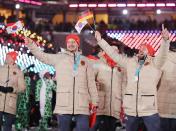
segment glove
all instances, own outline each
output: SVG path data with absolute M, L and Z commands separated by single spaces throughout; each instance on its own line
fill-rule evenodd
M 89 121 L 89 127 L 91 128 L 95 125 L 96 121 L 96 118 L 97 106 L 94 106 L 91 102 L 89 105 L 90 114 Z
M 93 103 L 92 105 L 90 102 L 89 107 L 90 114 L 96 113 L 97 112 L 97 108 L 99 107 L 93 105 Z
M 6 93 L 6 91 L 5 87 L 1 86 L 0 87 L 0 92 L 5 93 Z
M 6 87 L 6 93 L 12 93 L 14 89 L 12 88 L 14 87 Z
M 0 91 L 4 93 L 12 93 L 13 91 L 13 87 L 6 87 L 0 86 Z

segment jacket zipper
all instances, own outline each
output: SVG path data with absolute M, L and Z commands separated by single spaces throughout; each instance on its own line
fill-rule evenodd
M 74 111 L 75 99 L 75 77 L 74 75 L 73 82 L 73 114 L 74 116 Z M 75 61 L 75 52 L 74 55 L 74 64 L 76 64 Z
M 111 72 L 111 86 L 110 99 L 110 116 L 112 116 L 112 110 L 111 112 L 112 108 L 112 90 L 113 78 L 113 71 L 114 67 L 110 68 L 112 69 Z
M 138 75 L 137 88 L 136 101 L 136 116 L 138 116 L 138 98 L 139 90 L 138 92 L 139 88 L 139 80 L 140 76 L 139 78 L 140 74 L 140 71 Z
M 9 66 L 8 64 L 8 70 L 7 81 L 6 88 L 8 86 L 9 78 Z M 4 105 L 3 112 L 5 111 L 6 99 L 7 94 L 5 93 Z

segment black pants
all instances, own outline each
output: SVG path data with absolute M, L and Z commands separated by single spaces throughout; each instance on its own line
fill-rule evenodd
M 0 112 L 0 131 L 2 126 L 3 126 L 3 131 L 12 131 L 12 124 L 14 123 L 15 119 L 15 115 L 14 115 L 8 113 Z
M 161 118 L 161 131 L 176 131 L 176 119 L 168 118 Z
M 97 116 L 96 122 L 94 127 L 89 130 L 92 131 L 98 131 L 96 130 L 101 131 L 116 131 L 116 127 L 117 127 L 119 123 L 117 119 L 115 118 L 110 116 L 100 115 L 101 116 Z

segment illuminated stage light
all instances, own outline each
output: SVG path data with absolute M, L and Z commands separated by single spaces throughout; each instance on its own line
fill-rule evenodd
M 127 4 L 127 7 L 136 7 L 136 4 L 134 4 L 130 3 L 132 4 Z
M 117 4 L 117 7 L 126 7 L 126 4 Z
M 21 5 L 20 7 L 20 4 L 16 4 L 15 7 L 16 9 L 20 9 Z
M 97 6 L 102 8 L 103 7 L 107 7 L 107 4 L 97 4 L 99 5 Z
M 153 3 L 148 3 L 147 2 L 146 7 L 155 7 L 155 4 Z
M 157 9 L 156 12 L 156 14 L 161 14 L 163 12 L 159 9 Z
M 166 3 L 166 6 L 169 7 L 175 7 L 176 6 L 175 3 Z
M 85 4 L 79 4 L 79 7 L 87 7 L 89 5 Z
M 97 4 L 88 4 L 88 7 L 97 7 Z
M 137 7 L 146 7 L 146 4 L 137 4 Z
M 74 8 L 78 7 L 78 4 L 70 4 L 69 6 L 70 8 Z
M 116 4 L 108 4 L 108 7 L 116 7 Z
M 125 9 L 122 11 L 123 15 L 127 15 L 128 13 L 128 11 L 129 10 Z

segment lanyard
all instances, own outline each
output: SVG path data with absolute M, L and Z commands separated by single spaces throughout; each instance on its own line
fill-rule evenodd
M 74 76 L 76 76 L 78 72 L 79 62 L 80 64 L 81 55 L 80 54 L 76 54 L 75 57 L 73 68 L 73 72 Z
M 139 62 L 139 66 L 136 70 L 135 73 L 135 77 L 138 77 L 142 67 L 143 66 L 145 61 L 144 60 L 140 60 Z

